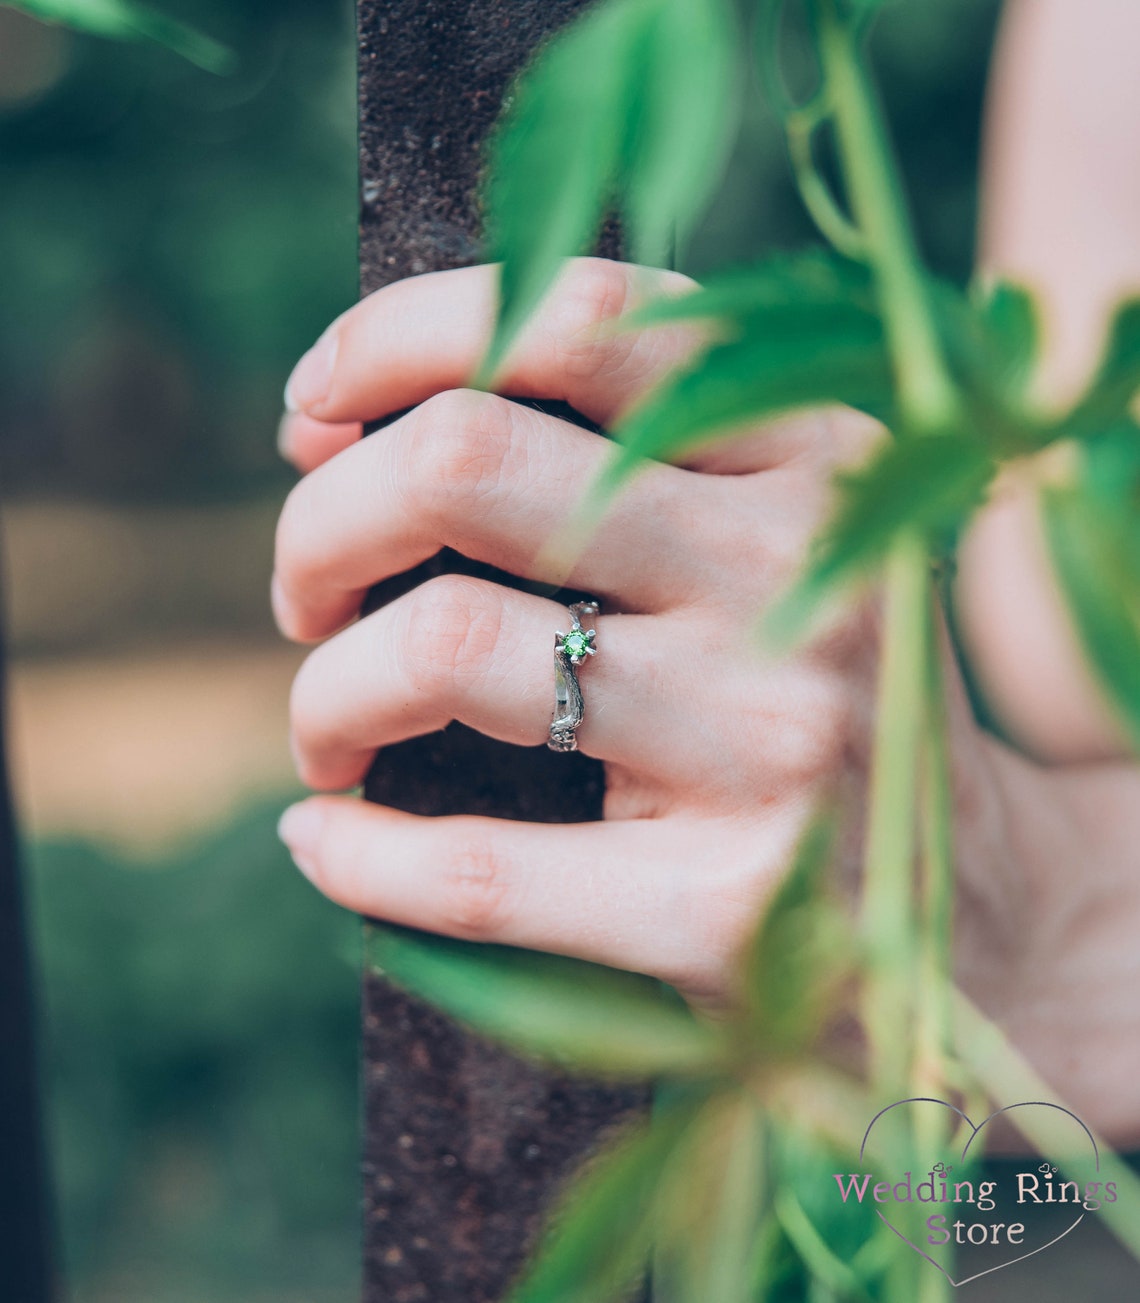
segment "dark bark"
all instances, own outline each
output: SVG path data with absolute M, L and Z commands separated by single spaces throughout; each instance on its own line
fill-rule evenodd
M 367 1303 L 480 1303 L 501 1298 L 526 1253 L 553 1193 L 603 1130 L 646 1105 L 646 1090 L 603 1087 L 546 1073 L 461 1030 L 420 1002 L 371 977 L 364 983 L 364 1297 Z M 361 291 L 365 294 L 406 275 L 469 264 L 480 257 L 475 196 L 482 146 L 510 79 L 540 41 L 582 7 L 581 0 L 362 0 L 359 6 L 361 159 Z M 386 750 L 366 784 L 368 798 L 425 814 L 468 812 L 552 822 L 600 818 L 603 786 L 600 766 L 580 756 L 508 747 L 453 725 L 447 731 Z M 511 583 L 511 579 L 449 553 L 372 595 L 378 604 L 434 573 L 460 568 Z

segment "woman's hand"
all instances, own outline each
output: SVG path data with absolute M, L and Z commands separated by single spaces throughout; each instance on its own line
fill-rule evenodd
M 581 668 L 586 717 L 577 734 L 582 750 L 606 763 L 605 822 L 567 828 L 470 817 L 422 818 L 342 797 L 312 799 L 286 813 L 281 832 L 301 867 L 328 896 L 360 912 L 452 935 L 561 952 L 660 976 L 696 1002 L 717 1004 L 729 993 L 735 958 L 822 794 L 846 787 L 856 811 L 868 762 L 877 633 L 873 606 L 855 605 L 816 642 L 779 661 L 761 658 L 755 620 L 791 580 L 827 510 L 834 471 L 863 457 L 878 435 L 870 421 L 838 410 L 807 413 L 712 449 L 685 469 L 653 463 L 625 489 L 568 575 L 544 545 L 594 481 L 608 456 L 603 438 L 503 398 L 462 389 L 490 336 L 495 284 L 493 268 L 476 268 L 421 277 L 382 290 L 341 317 L 299 366 L 290 384 L 282 448 L 309 473 L 289 496 L 278 530 L 274 604 L 281 629 L 301 642 L 326 638 L 301 668 L 292 695 L 292 735 L 301 778 L 323 792 L 360 783 L 377 748 L 459 721 L 519 746 L 546 743 L 553 701 L 552 634 L 569 626 L 564 605 L 467 576 L 434 578 L 374 614 L 351 624 L 369 585 L 414 566 L 446 546 L 527 579 L 568 584 L 601 598 L 596 657 Z M 629 335 L 601 329 L 642 294 L 683 291 L 689 283 L 674 274 L 585 259 L 572 263 L 518 346 L 501 384 L 509 393 L 562 400 L 605 425 L 692 350 L 695 336 L 677 328 Z M 983 747 L 960 693 L 955 694 L 959 792 L 975 826 L 991 822 Z M 410 406 L 415 409 L 367 440 L 358 441 L 360 423 Z M 1006 884 L 982 883 L 981 897 L 1001 896 Z M 858 818 L 847 841 L 855 862 Z

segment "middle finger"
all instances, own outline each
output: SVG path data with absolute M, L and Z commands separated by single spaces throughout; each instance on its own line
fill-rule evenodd
M 608 441 L 573 424 L 492 395 L 462 390 L 439 394 L 374 436 L 345 450 L 300 482 L 289 496 L 278 527 L 274 603 L 279 623 L 286 634 L 304 642 L 326 636 L 354 617 L 369 586 L 415 566 L 446 546 L 525 579 L 588 590 L 635 611 L 663 610 L 694 595 L 699 583 L 692 531 L 701 519 L 723 520 L 720 504 L 707 502 L 710 494 L 725 497 L 731 490 L 725 481 L 655 463 L 645 467 L 619 495 L 601 526 L 572 560 L 558 557 L 546 545 L 580 503 L 608 460 Z

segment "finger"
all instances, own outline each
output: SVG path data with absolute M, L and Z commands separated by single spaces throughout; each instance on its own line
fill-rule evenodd
M 305 475 L 362 437 L 362 425 L 358 422 L 332 424 L 316 420 L 302 413 L 285 413 L 278 427 L 277 444 L 280 455 Z
M 290 808 L 281 819 L 280 833 L 303 872 L 329 898 L 360 913 L 463 939 L 535 948 L 654 975 L 694 994 L 723 981 L 724 949 L 738 946 L 743 923 L 754 915 L 773 875 L 755 868 L 766 856 L 754 832 L 674 819 L 615 821 L 570 825 L 544 825 L 469 816 L 419 817 L 343 797 L 319 797 Z M 755 898 L 737 906 L 738 919 L 726 923 L 720 893 L 728 861 L 749 865 L 749 885 L 734 884 L 741 895 Z
M 498 267 L 480 266 L 412 277 L 381 289 L 343 314 L 299 362 L 286 387 L 286 406 L 327 422 L 368 421 L 417 404 L 435 393 L 468 385 L 491 339 L 497 302 Z M 611 324 L 626 311 L 656 295 L 684 293 L 694 284 L 681 274 L 597 259 L 573 259 L 569 263 L 513 349 L 495 387 L 503 393 L 565 401 L 592 420 L 605 425 L 692 352 L 701 334 L 691 325 L 663 327 L 647 331 L 614 331 Z
M 707 474 L 736 475 L 791 468 L 798 464 L 814 463 L 827 478 L 837 469 L 850 467 L 865 459 L 869 450 L 882 440 L 885 431 L 880 424 L 861 412 L 834 405 L 797 410 L 771 418 L 700 446 L 678 459 L 678 465 Z
M 723 534 L 731 489 L 725 482 L 660 465 L 649 466 L 632 481 L 587 543 L 561 548 L 551 542 L 596 481 L 609 455 L 608 443 L 592 433 L 505 399 L 472 391 L 450 391 L 429 400 L 382 432 L 348 449 L 297 484 L 286 503 L 277 530 L 275 610 L 283 632 L 302 641 L 323 637 L 353 617 L 368 587 L 386 577 L 406 571 L 446 546 L 523 578 L 584 589 L 632 611 L 661 609 L 689 597 L 704 580 L 697 544 L 702 531 Z
M 568 611 L 556 602 L 469 577 L 450 575 L 432 579 L 341 633 L 312 652 L 295 679 L 291 701 L 292 745 L 300 774 L 306 785 L 323 790 L 342 790 L 360 783 L 379 747 L 440 729 L 455 719 L 490 736 L 519 745 L 537 746 L 547 742 L 554 703 L 554 634 L 570 630 Z M 686 743 L 660 709 L 661 682 L 667 676 L 687 696 L 696 691 L 683 666 L 670 667 L 668 641 L 655 617 L 604 614 L 596 618 L 598 652 L 578 666 L 586 710 L 576 737 L 584 753 L 652 772 L 655 756 L 672 755 Z

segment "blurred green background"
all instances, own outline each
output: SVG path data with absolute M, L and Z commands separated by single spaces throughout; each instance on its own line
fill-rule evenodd
M 355 126 L 351 5 L 333 0 L 196 0 L 175 10 L 239 52 L 238 72 L 215 78 L 155 45 L 98 41 L 0 9 L 0 476 L 3 489 L 14 765 L 23 821 L 42 1010 L 45 1093 L 67 1295 L 78 1303 L 317 1303 L 354 1297 L 358 1280 L 356 922 L 318 896 L 293 869 L 272 832 L 277 813 L 295 791 L 285 736 L 286 691 L 299 655 L 276 640 L 265 600 L 275 509 L 292 479 L 273 449 L 282 386 L 292 361 L 355 295 Z
M 275 639 L 266 604 L 274 512 L 292 479 L 273 451 L 281 388 L 292 361 L 355 295 L 355 159 L 352 9 L 338 0 L 161 0 L 164 6 L 234 47 L 241 62 L 236 74 L 215 78 L 157 47 L 81 37 L 0 7 L 0 446 L 16 785 L 24 822 L 43 1015 L 44 1066 L 63 1258 L 76 1303 L 319 1303 L 357 1293 L 356 922 L 322 901 L 292 869 L 273 836 L 273 819 L 295 790 L 284 732 L 288 685 L 300 655 Z M 875 46 L 928 252 L 938 269 L 960 278 L 970 269 L 978 121 L 996 6 L 991 0 L 908 0 L 887 12 Z M 724 191 L 688 259 L 693 271 L 809 238 L 770 117 L 756 105 Z

